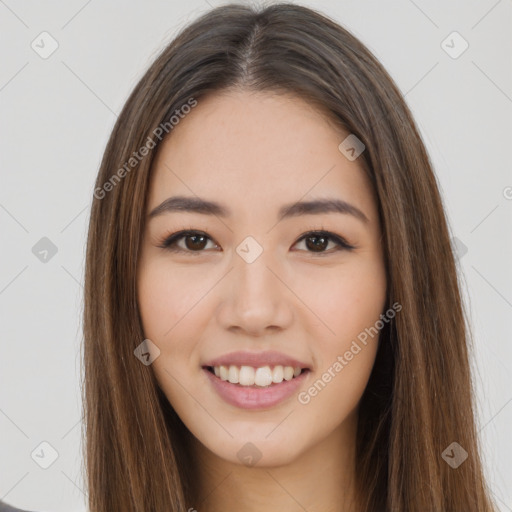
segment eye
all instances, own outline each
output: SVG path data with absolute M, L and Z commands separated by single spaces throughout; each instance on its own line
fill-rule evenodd
M 204 232 L 193 230 L 184 230 L 173 234 L 164 239 L 158 247 L 173 252 L 199 253 L 205 250 L 209 241 L 213 243 L 213 240 Z M 327 231 L 322 230 L 320 231 L 311 231 L 303 235 L 293 246 L 305 241 L 306 252 L 310 252 L 322 255 L 341 250 L 351 250 L 355 248 L 338 235 Z M 334 244 L 334 249 L 326 250 L 330 243 Z M 214 243 L 214 246 L 218 247 L 218 245 Z
M 158 247 L 174 252 L 184 252 L 195 253 L 202 252 L 202 250 L 206 248 L 207 241 L 211 241 L 211 238 L 203 232 L 191 230 L 184 230 L 173 234 L 165 239 Z M 184 241 L 184 245 L 178 242 Z
M 296 244 L 305 240 L 305 246 L 312 251 L 308 252 L 323 254 L 326 253 L 330 253 L 341 250 L 351 250 L 355 248 L 347 242 L 341 237 L 333 233 L 321 230 L 323 231 L 312 231 L 307 233 L 298 240 Z M 329 246 L 329 242 L 334 243 L 334 251 L 332 250 L 326 251 L 325 249 Z

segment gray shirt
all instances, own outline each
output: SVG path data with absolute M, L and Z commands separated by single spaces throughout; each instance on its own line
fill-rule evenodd
M 13 507 L 1 501 L 0 502 L 0 512 L 29 512 L 24 510 Z

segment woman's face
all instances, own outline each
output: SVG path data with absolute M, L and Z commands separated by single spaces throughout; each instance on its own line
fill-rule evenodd
M 138 298 L 145 336 L 161 351 L 151 364 L 160 386 L 180 418 L 201 444 L 222 459 L 241 464 L 267 466 L 290 463 L 320 443 L 353 442 L 359 402 L 371 372 L 378 345 L 378 335 L 370 336 L 364 332 L 378 321 L 386 303 L 386 280 L 376 203 L 358 159 L 351 161 L 337 148 L 349 133 L 343 134 L 303 100 L 290 96 L 236 91 L 208 96 L 181 120 L 161 146 L 155 162 L 149 192 L 146 227 L 138 274 Z M 164 245 L 169 236 L 183 230 L 198 232 L 177 238 L 167 249 Z M 327 200 L 340 202 L 336 207 L 312 203 Z M 180 196 L 184 202 L 173 206 L 168 199 Z

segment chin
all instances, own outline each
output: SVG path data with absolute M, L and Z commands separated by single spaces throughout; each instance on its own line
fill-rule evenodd
M 232 433 L 234 437 L 228 439 L 220 438 L 199 440 L 202 446 L 211 452 L 215 456 L 228 462 L 239 466 L 265 468 L 285 466 L 295 462 L 307 448 L 304 444 L 304 434 L 298 438 L 285 430 L 277 434 L 278 426 L 275 432 L 271 432 L 278 424 L 271 427 L 267 424 L 258 431 L 253 426 L 245 432 Z

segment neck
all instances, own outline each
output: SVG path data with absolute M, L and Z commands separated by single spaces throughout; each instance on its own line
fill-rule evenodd
M 194 438 L 193 447 L 197 478 L 194 495 L 197 496 L 197 503 L 190 504 L 197 510 L 203 512 L 218 512 L 243 508 L 247 512 L 261 512 L 271 510 L 321 512 L 356 512 L 355 489 L 355 454 L 357 423 L 357 415 L 353 414 L 324 440 L 301 453 L 285 465 L 261 467 L 257 465 L 250 467 L 228 461 L 219 457 Z

